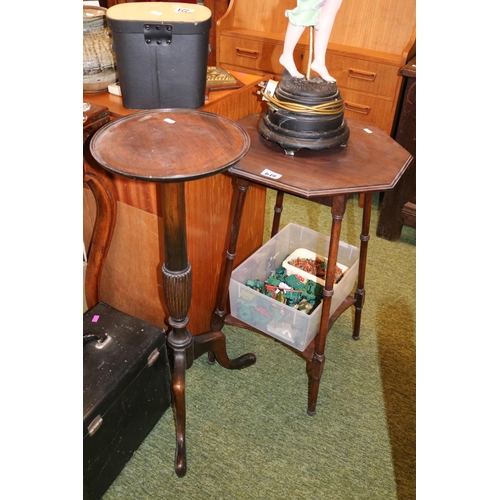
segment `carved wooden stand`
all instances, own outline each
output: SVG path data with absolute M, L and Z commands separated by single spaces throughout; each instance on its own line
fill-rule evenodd
M 185 435 L 186 416 L 185 397 L 185 373 L 195 359 L 205 353 L 211 353 L 210 360 L 214 358 L 226 369 L 242 369 L 255 363 L 255 355 L 250 353 L 231 360 L 227 354 L 224 334 L 218 329 L 194 337 L 187 327 L 189 320 L 188 313 L 191 302 L 191 268 L 188 259 L 186 230 L 185 181 L 206 177 L 223 171 L 243 157 L 249 149 L 249 138 L 243 129 L 228 119 L 209 113 L 187 109 L 168 110 L 156 110 L 138 113 L 117 120 L 102 128 L 93 138 L 90 146 L 92 154 L 99 164 L 113 173 L 136 179 L 161 183 L 164 235 L 163 294 L 169 312 L 167 342 L 172 382 L 173 410 L 175 419 L 177 444 L 175 462 L 175 471 L 179 477 L 185 476 L 187 469 Z

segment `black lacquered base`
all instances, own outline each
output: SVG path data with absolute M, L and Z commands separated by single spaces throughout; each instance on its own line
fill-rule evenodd
M 349 137 L 349 130 L 344 118 L 343 101 L 335 82 L 327 82 L 318 77 L 312 77 L 309 81 L 305 78 L 294 78 L 285 70 L 273 96 L 279 101 L 278 105 L 272 101 L 258 125 L 258 131 L 265 139 L 279 144 L 284 150 L 286 154 L 292 155 L 298 150 L 304 148 L 315 150 L 344 147 Z

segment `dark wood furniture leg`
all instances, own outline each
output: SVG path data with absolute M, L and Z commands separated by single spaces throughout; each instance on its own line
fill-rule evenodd
M 372 199 L 372 192 L 367 192 L 364 197 L 362 228 L 360 236 L 360 254 L 357 285 L 355 295 L 355 316 L 353 334 L 353 340 L 359 340 L 360 336 L 361 316 L 365 298 L 365 277 L 367 257 L 368 247 L 368 242 L 370 238 L 370 226 Z
M 175 418 L 176 430 L 176 444 L 175 471 L 179 477 L 184 476 L 187 468 L 186 461 L 185 434 L 186 417 L 185 400 L 185 372 L 193 363 L 193 338 L 187 327 L 189 320 L 187 316 L 191 300 L 191 267 L 187 258 L 187 249 L 184 195 L 184 182 L 169 184 L 162 184 L 162 213 L 164 228 L 164 249 L 165 257 L 162 269 L 164 298 L 170 315 L 168 322 L 171 328 L 167 335 L 167 342 L 172 384 L 172 406 Z
M 181 478 L 187 471 L 185 438 L 186 418 L 185 395 L 185 372 L 198 357 L 207 352 L 211 353 L 223 367 L 230 369 L 241 369 L 254 364 L 256 359 L 254 354 L 246 354 L 232 360 L 227 356 L 225 338 L 224 334 L 219 329 L 193 337 L 187 326 L 189 319 L 187 315 L 191 301 L 191 268 L 187 256 L 186 220 L 184 182 L 172 182 L 162 184 L 162 213 L 164 228 L 165 261 L 162 267 L 164 297 L 170 316 L 168 320 L 170 327 L 167 337 L 167 344 L 172 382 L 173 411 L 175 415 L 177 443 L 176 447 L 175 468 L 176 474 Z
M 312 360 L 306 359 L 306 370 L 309 378 L 308 401 L 308 414 L 312 416 L 316 413 L 316 407 L 319 390 L 319 385 L 325 361 L 324 349 L 328 332 L 331 326 L 329 319 L 330 306 L 333 293 L 333 287 L 334 277 L 327 272 L 324 294 L 322 314 L 319 333 L 316 337 L 314 353 Z M 331 197 L 332 226 L 328 259 L 336 262 L 339 248 L 341 226 L 346 207 L 348 196 L 341 195 Z M 272 233 L 271 238 L 278 233 L 283 204 L 284 192 L 278 190 L 275 203 Z M 366 218 L 369 226 L 371 203 L 371 192 L 363 199 L 367 201 L 364 206 L 363 235 L 367 231 L 364 224 Z M 360 264 L 360 269 L 363 268 L 360 285 L 359 277 L 356 299 L 362 301 L 364 294 L 364 273 L 365 265 Z M 356 319 L 353 338 L 359 339 L 359 331 L 360 327 L 362 302 L 361 306 L 356 309 Z M 364 255 L 364 264 L 366 264 L 366 255 L 367 249 L 362 240 L 361 255 Z M 334 268 L 329 268 L 332 273 Z
M 91 308 L 99 302 L 100 280 L 113 235 L 116 222 L 117 206 L 116 192 L 110 174 L 99 166 L 92 157 L 89 151 L 89 141 L 85 141 L 84 145 L 83 180 L 90 188 L 96 201 L 96 218 L 88 254 L 92 253 L 92 259 L 88 259 L 85 280 L 85 288 L 87 307 Z
M 280 220 L 283 207 L 284 193 L 283 191 L 277 191 L 275 202 L 274 211 L 273 222 L 271 234 L 271 238 L 275 236 L 278 233 Z
M 225 265 L 221 275 L 221 280 L 219 284 L 218 297 L 216 308 L 212 316 L 211 327 L 212 331 L 219 331 L 223 329 L 226 312 L 226 308 L 229 290 L 230 279 L 234 265 L 234 261 L 236 256 L 236 249 L 246 196 L 250 183 L 249 181 L 240 178 L 236 178 L 237 187 L 238 191 L 235 210 L 233 217 L 229 246 L 226 255 Z
M 316 406 L 320 381 L 322 374 L 325 361 L 325 355 L 324 355 L 326 340 L 329 329 L 329 317 L 331 302 L 333 294 L 335 266 L 328 266 L 323 294 L 323 301 L 319 332 L 315 339 L 315 345 L 313 359 L 307 362 L 306 368 L 309 378 L 308 405 L 307 413 L 312 416 L 316 413 Z M 332 214 L 332 225 L 328 258 L 328 262 L 337 262 L 339 244 L 342 221 L 345 211 L 348 197 L 345 195 L 333 195 L 332 200 L 331 212 Z

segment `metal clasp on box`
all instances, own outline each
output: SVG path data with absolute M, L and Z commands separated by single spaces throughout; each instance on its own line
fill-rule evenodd
M 166 24 L 144 24 L 144 35 L 145 43 L 149 45 L 160 45 L 164 44 L 167 45 L 171 44 L 172 40 L 172 25 Z

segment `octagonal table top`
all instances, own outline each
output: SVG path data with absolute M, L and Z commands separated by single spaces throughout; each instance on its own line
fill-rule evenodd
M 293 155 L 287 155 L 278 144 L 265 139 L 259 134 L 257 127 L 260 115 L 252 114 L 237 122 L 249 135 L 252 143 L 247 154 L 238 162 L 229 168 L 229 173 L 266 186 L 305 198 L 329 196 L 339 194 L 351 194 L 369 192 L 385 191 L 394 187 L 411 162 L 413 156 L 386 133 L 372 124 L 352 119 L 346 120 L 351 133 L 345 148 L 317 150 L 301 149 Z

